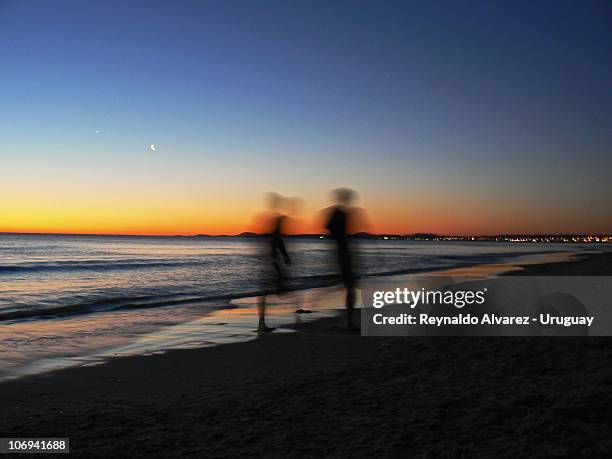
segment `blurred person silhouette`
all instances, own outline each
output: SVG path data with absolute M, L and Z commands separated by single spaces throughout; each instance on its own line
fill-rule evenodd
M 356 192 L 348 188 L 339 188 L 331 191 L 335 197 L 336 204 L 324 210 L 325 217 L 325 227 L 336 243 L 336 259 L 342 282 L 346 290 L 346 326 L 349 331 L 356 328 L 353 323 L 353 312 L 355 304 L 355 289 L 357 280 L 355 255 L 352 247 L 351 236 L 356 233 L 358 228 L 365 223 L 365 215 L 362 209 L 350 206 L 356 200 Z
M 288 216 L 282 211 L 283 207 L 287 205 L 288 200 L 282 196 L 274 192 L 266 193 L 265 199 L 269 210 L 264 222 L 266 241 L 266 248 L 264 254 L 266 258 L 263 276 L 264 290 L 264 294 L 259 297 L 258 304 L 258 310 L 259 322 L 257 331 L 262 332 L 269 332 L 275 329 L 274 327 L 268 327 L 265 322 L 266 304 L 266 295 L 273 294 L 279 295 L 287 291 L 287 266 L 291 265 L 291 260 L 285 246 L 284 239 Z

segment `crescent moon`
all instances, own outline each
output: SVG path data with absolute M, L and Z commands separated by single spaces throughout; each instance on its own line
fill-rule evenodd
M 150 148 L 151 151 L 159 151 L 155 144 L 151 144 L 149 148 Z

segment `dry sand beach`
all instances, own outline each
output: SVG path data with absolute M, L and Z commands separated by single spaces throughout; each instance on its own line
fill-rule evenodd
M 272 333 L 253 341 L 192 350 L 172 351 L 162 355 L 114 359 L 104 365 L 86 368 L 73 368 L 1 383 L 0 433 L 5 437 L 70 437 L 71 453 L 84 456 L 132 455 L 221 457 L 236 456 L 342 456 L 491 457 L 605 457 L 612 449 L 612 371 L 607 364 L 612 356 L 612 341 L 608 338 L 370 338 L 343 332 L 341 319 L 334 317 L 302 324 L 296 333 Z M 525 267 L 523 275 L 611 275 L 612 253 L 593 254 L 584 260 Z

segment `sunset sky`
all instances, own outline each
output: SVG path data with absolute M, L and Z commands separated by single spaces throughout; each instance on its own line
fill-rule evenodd
M 377 232 L 462 234 L 612 232 L 612 1 L 447 2 L 275 1 L 32 1 L 0 0 L 0 231 L 147 234 L 239 233 L 250 229 L 267 190 L 304 199 L 301 232 L 318 232 L 313 216 L 329 202 L 328 190 L 344 185 L 357 190 Z

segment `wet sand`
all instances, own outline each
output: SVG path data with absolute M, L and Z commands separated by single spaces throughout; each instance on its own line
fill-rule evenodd
M 73 368 L 1 383 L 0 433 L 5 437 L 70 437 L 72 452 L 81 455 L 133 455 L 218 457 L 237 456 L 318 456 L 517 457 L 601 457 L 612 451 L 612 370 L 608 364 L 612 356 L 612 338 L 368 338 L 344 333 L 340 318 L 333 317 L 294 326 L 300 333 L 272 333 L 253 341 L 200 349 L 172 351 L 162 355 L 119 358 L 100 366 Z M 612 253 L 592 255 L 587 260 L 528 266 L 519 275 L 609 275 L 612 268 Z

